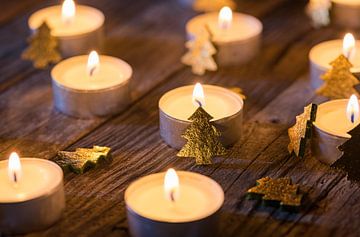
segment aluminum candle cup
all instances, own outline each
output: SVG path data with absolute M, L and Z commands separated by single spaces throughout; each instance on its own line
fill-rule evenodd
M 228 147 L 236 143 L 241 137 L 242 132 L 243 110 L 244 103 L 239 95 L 227 89 L 218 86 L 208 85 L 203 85 L 205 97 L 205 104 L 203 107 L 214 119 L 212 120 L 214 124 L 221 133 L 220 140 L 224 146 Z M 171 90 L 162 96 L 159 102 L 160 130 L 160 134 L 163 140 L 170 146 L 179 150 L 183 147 L 186 142 L 186 140 L 180 136 L 183 134 L 190 124 L 189 117 L 194 113 L 197 108 L 192 101 L 192 94 L 195 86 L 185 86 Z
M 231 20 L 221 25 L 221 21 L 218 13 L 207 13 L 194 17 L 186 24 L 186 28 L 188 39 L 193 39 L 199 31 L 200 32 L 206 25 L 212 35 L 212 40 L 217 48 L 217 52 L 215 57 L 216 61 L 219 66 L 229 66 L 242 64 L 251 60 L 258 52 L 260 47 L 261 41 L 262 24 L 258 19 L 252 16 L 234 12 Z
M 65 200 L 63 184 L 63 173 L 60 167 L 53 162 L 41 159 L 33 158 L 21 158 L 22 174 L 16 185 L 8 178 L 8 161 L 0 161 L 0 233 L 7 234 L 22 234 L 45 229 L 53 224 L 60 219 L 62 213 L 65 207 Z
M 323 82 L 320 77 L 329 70 L 332 68 L 329 63 L 336 59 L 340 55 L 342 54 L 343 43 L 342 40 L 332 40 L 321 43 L 317 45 L 312 48 L 309 54 L 310 70 L 310 78 L 311 84 L 313 88 L 319 88 Z M 349 60 L 353 64 L 353 68 L 351 68 L 351 72 L 358 77 L 360 76 L 360 41 L 356 40 L 356 48 L 355 52 L 354 57 Z
M 118 113 L 126 107 L 130 103 L 129 82 L 132 75 L 132 67 L 124 61 L 114 57 L 100 55 L 100 61 L 98 69 L 95 70 L 91 77 L 87 70 L 88 55 L 83 55 L 66 59 L 55 66 L 51 72 L 53 89 L 54 103 L 55 107 L 60 111 L 68 115 L 85 119 L 108 116 Z
M 360 26 L 360 1 L 358 0 L 331 0 L 332 2 L 332 18 L 334 22 L 338 25 L 348 28 L 359 28 Z
M 69 4 L 70 6 L 62 11 L 62 6 L 53 6 L 42 9 L 32 14 L 28 21 L 29 28 L 33 33 L 45 20 L 51 29 L 51 34 L 58 38 L 60 50 L 63 57 L 68 57 L 87 53 L 92 49 L 101 49 L 103 38 L 103 26 L 105 18 L 102 12 L 92 7 L 81 5 L 77 6 Z M 70 8 L 75 7 L 75 10 Z M 67 0 L 66 2 L 71 2 Z
M 324 163 L 329 165 L 335 162 L 342 154 L 337 147 L 341 145 L 351 137 L 347 132 L 348 132 L 356 126 L 358 125 L 359 121 L 353 124 L 349 121 L 346 115 L 346 110 L 349 100 L 345 99 L 341 99 L 339 100 L 333 100 L 319 105 L 317 111 L 317 115 L 316 120 L 314 123 L 313 136 L 311 141 L 312 145 L 312 152 L 315 157 L 320 161 Z
M 177 197 L 173 202 L 167 199 L 164 190 L 164 181 L 165 173 L 159 173 L 150 175 L 139 179 L 131 184 L 125 192 L 125 200 L 130 233 L 135 237 L 157 237 L 164 236 L 179 237 L 190 236 L 203 237 L 216 236 L 218 221 L 220 212 L 219 212 L 224 200 L 224 193 L 220 185 L 213 180 L 205 176 L 191 172 L 179 171 L 178 176 L 179 184 Z

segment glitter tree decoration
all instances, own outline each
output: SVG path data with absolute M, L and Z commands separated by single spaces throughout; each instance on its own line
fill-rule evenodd
M 226 155 L 227 151 L 219 141 L 220 133 L 210 122 L 213 117 L 206 112 L 200 105 L 197 110 L 192 115 L 189 119 L 191 123 L 185 132 L 182 136 L 187 142 L 182 149 L 178 152 L 177 156 L 182 157 L 194 157 L 197 165 L 205 165 L 212 164 L 212 158 L 216 156 Z
M 192 72 L 197 75 L 203 75 L 206 70 L 213 71 L 217 71 L 217 66 L 212 56 L 217 52 L 210 40 L 210 34 L 206 29 L 202 29 L 195 37 L 196 38 L 185 43 L 186 48 L 188 48 L 188 52 L 181 58 L 181 62 L 192 67 Z
M 61 56 L 58 50 L 58 42 L 56 38 L 51 35 L 51 31 L 48 25 L 44 22 L 37 30 L 36 33 L 29 38 L 29 45 L 27 49 L 23 53 L 21 58 L 32 61 L 35 68 L 39 68 L 40 69 L 45 68 L 52 63 L 56 63 L 61 60 Z
M 330 23 L 330 16 L 329 12 L 331 7 L 331 3 L 330 0 L 310 0 L 307 6 L 306 11 L 310 18 L 311 18 L 314 28 L 318 28 L 329 25 Z
M 247 192 L 247 194 L 250 199 L 262 199 L 264 206 L 279 206 L 286 210 L 293 211 L 298 211 L 301 205 L 302 198 L 303 194 L 299 194 L 299 185 L 293 184 L 289 177 L 280 178 L 276 179 L 272 179 L 269 177 L 264 177 L 256 181 L 256 186 L 251 188 Z
M 92 168 L 105 161 L 111 161 L 111 154 L 110 152 L 111 148 L 98 146 L 93 146 L 93 148 L 77 148 L 74 152 L 64 151 L 59 151 L 56 158 L 55 157 L 55 162 L 65 169 L 67 169 L 75 173 L 81 174 Z
M 360 84 L 358 79 L 352 74 L 350 70 L 352 65 L 349 61 L 344 55 L 340 55 L 340 56 L 330 63 L 332 68 L 320 77 L 325 82 L 316 92 L 320 95 L 324 96 L 330 99 L 340 99 L 349 98 L 353 94 L 359 96 L 357 90 L 353 87 Z
M 353 129 L 348 133 L 352 136 L 346 142 L 337 148 L 343 153 L 341 157 L 331 165 L 331 167 L 336 168 L 342 170 L 347 173 L 347 176 L 348 180 L 353 181 L 359 182 L 360 180 L 360 172 L 359 174 L 360 166 L 360 156 L 359 158 L 360 150 L 360 124 Z
M 296 121 L 295 125 L 288 129 L 288 134 L 290 141 L 289 145 L 288 146 L 288 150 L 290 154 L 294 153 L 297 157 L 303 157 L 305 153 L 305 150 L 307 139 L 310 138 L 311 134 L 312 127 L 316 117 L 317 105 L 315 104 L 310 104 L 304 108 L 304 112 L 296 117 Z
M 231 8 L 233 11 L 236 7 L 236 3 L 232 0 L 194 0 L 193 7 L 194 10 L 197 11 L 204 12 L 208 12 L 219 11 L 222 7 L 227 6 Z

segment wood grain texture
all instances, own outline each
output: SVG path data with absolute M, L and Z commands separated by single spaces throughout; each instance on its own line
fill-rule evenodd
M 92 5 L 104 11 L 107 17 L 106 24 L 107 37 L 105 53 L 123 58 L 135 68 L 132 86 L 133 104 L 120 114 L 111 118 L 92 120 L 80 120 L 64 116 L 53 109 L 49 71 L 37 71 L 31 68 L 30 64 L 18 58 L 25 45 L 25 38 L 27 34 L 26 19 L 35 6 L 22 6 L 7 18 L 6 24 L 0 27 L 0 116 L 3 125 L 0 131 L 0 159 L 5 159 L 9 152 L 15 149 L 25 156 L 36 156 L 48 159 L 53 158 L 58 150 L 72 150 L 78 147 L 88 147 L 95 145 L 112 146 L 114 159 L 111 165 L 90 171 L 83 175 L 65 174 L 65 185 L 67 205 L 63 218 L 57 224 L 45 231 L 31 234 L 27 236 L 129 236 L 123 199 L 124 190 L 135 179 L 148 174 L 165 170 L 170 167 L 202 173 L 211 177 L 220 183 L 225 192 L 225 203 L 222 211 L 221 236 L 358 236 L 360 192 L 358 186 L 348 182 L 343 175 L 320 163 L 308 153 L 303 161 L 289 156 L 286 148 L 288 143 L 287 130 L 304 106 L 311 102 L 320 102 L 325 99 L 316 96 L 308 81 L 308 51 L 313 45 L 326 39 L 339 38 L 344 34 L 344 30 L 330 27 L 318 30 L 312 29 L 304 12 L 305 1 L 280 0 L 268 1 L 239 1 L 238 8 L 260 18 L 264 24 L 263 45 L 260 53 L 254 60 L 243 66 L 224 68 L 214 73 L 207 73 L 203 78 L 192 75 L 189 68 L 180 64 L 180 58 L 184 51 L 184 23 L 196 13 L 173 0 L 136 1 L 126 0 L 119 1 L 109 0 L 84 0 L 80 3 Z M 244 89 L 246 95 L 244 137 L 231 150 L 229 157 L 216 159 L 214 165 L 205 167 L 195 166 L 192 159 L 176 158 L 176 151 L 165 145 L 160 138 L 158 131 L 158 99 L 168 90 L 184 85 L 192 84 L 197 81 L 229 87 L 237 86 Z M 256 201 L 250 201 L 245 198 L 246 190 L 255 184 L 255 180 L 264 176 L 279 177 L 290 176 L 294 182 L 301 184 L 301 190 L 307 193 L 302 211 L 296 214 L 284 213 L 274 208 L 264 208 Z M 55 2 L 39 1 L 36 9 Z

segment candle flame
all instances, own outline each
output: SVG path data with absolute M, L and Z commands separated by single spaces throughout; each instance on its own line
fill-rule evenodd
M 356 49 L 355 44 L 355 40 L 354 36 L 350 33 L 348 33 L 344 36 L 343 43 L 343 52 L 344 56 L 345 56 L 350 60 L 354 57 Z
M 193 91 L 192 99 L 193 103 L 195 106 L 199 106 L 201 107 L 205 105 L 205 98 L 203 88 L 201 84 L 200 83 L 196 83 L 196 84 Z
M 171 168 L 169 169 L 168 169 L 165 175 L 164 182 L 164 190 L 165 198 L 170 201 L 174 203 L 179 196 L 179 178 L 175 170 Z
M 232 19 L 232 11 L 230 7 L 224 6 L 220 11 L 218 17 L 218 24 L 221 29 L 227 29 L 231 27 Z
M 352 124 L 353 122 L 353 124 L 357 122 L 359 118 L 359 105 L 358 98 L 353 94 L 350 98 L 348 103 L 347 106 L 346 113 L 347 117 Z
M 88 74 L 90 77 L 94 75 L 95 72 L 99 70 L 100 64 L 99 56 L 96 51 L 91 51 L 91 53 L 89 55 L 87 65 L 87 70 Z
M 73 21 L 74 18 L 76 13 L 76 8 L 75 4 L 73 0 L 64 0 L 63 5 L 62 3 L 61 13 L 62 21 L 67 24 Z
M 18 183 L 21 177 L 22 171 L 20 159 L 17 153 L 16 152 L 12 152 L 10 155 L 8 162 L 8 174 L 10 181 L 15 182 L 13 183 Z

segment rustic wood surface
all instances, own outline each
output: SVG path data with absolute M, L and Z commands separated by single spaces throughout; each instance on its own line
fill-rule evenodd
M 11 151 L 16 150 L 23 156 L 52 159 L 58 150 L 72 150 L 78 147 L 87 147 L 95 144 L 113 147 L 114 160 L 110 166 L 90 171 L 83 175 L 65 174 L 65 185 L 67 207 L 62 219 L 54 226 L 42 232 L 29 234 L 29 236 L 129 236 L 126 220 L 123 194 L 129 183 L 140 177 L 151 173 L 163 171 L 170 167 L 181 170 L 195 171 L 209 176 L 219 182 L 225 191 L 225 201 L 222 211 L 220 236 L 360 236 L 360 195 L 359 186 L 348 182 L 345 176 L 320 163 L 309 154 L 302 160 L 289 156 L 287 150 L 287 128 L 294 123 L 295 115 L 301 113 L 304 106 L 311 102 L 320 102 L 325 100 L 315 95 L 308 78 L 308 51 L 313 45 L 324 40 L 342 37 L 346 30 L 332 26 L 317 30 L 313 29 L 304 12 L 305 0 L 238 0 L 238 10 L 260 17 L 264 25 L 262 49 L 258 56 L 246 65 L 228 68 L 200 77 L 192 75 L 190 69 L 180 63 L 180 57 L 184 52 L 185 24 L 188 19 L 197 14 L 189 8 L 179 4 L 180 0 L 101 0 L 82 0 L 77 2 L 100 8 L 105 14 L 107 39 L 105 53 L 123 58 L 133 66 L 132 96 L 134 101 L 127 109 L 117 116 L 93 120 L 80 120 L 65 116 L 53 109 L 50 73 L 33 69 L 30 63 L 20 60 L 20 54 L 25 47 L 28 34 L 27 19 L 32 12 L 45 6 L 55 4 L 59 1 L 28 0 L 24 1 L 3 1 L 0 23 L 0 159 L 6 159 Z M 191 84 L 197 81 L 229 87 L 241 87 L 246 94 L 244 136 L 231 150 L 231 155 L 227 158 L 216 159 L 215 165 L 198 168 L 191 159 L 180 159 L 176 157 L 176 151 L 166 146 L 159 136 L 158 112 L 157 103 L 163 93 L 179 86 Z M 273 208 L 263 208 L 258 201 L 250 201 L 245 198 L 246 190 L 254 185 L 256 180 L 264 176 L 277 177 L 290 176 L 306 194 L 303 210 L 296 214 L 285 213 Z

